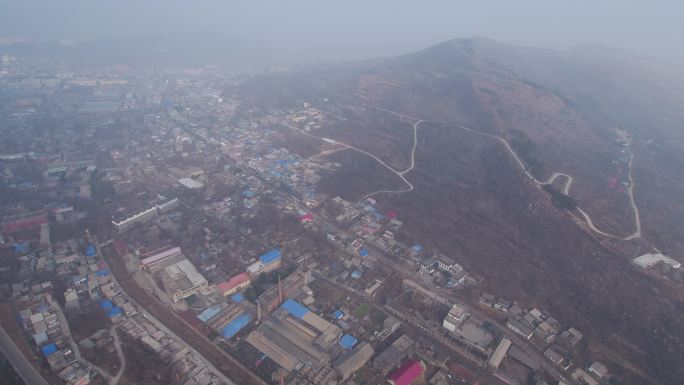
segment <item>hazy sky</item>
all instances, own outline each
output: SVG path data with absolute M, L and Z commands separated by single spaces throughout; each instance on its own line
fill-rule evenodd
M 456 0 L 348 0 L 344 1 L 326 0 L 185 0 L 0 0 L 0 37 L 27 37 L 35 39 L 80 39 L 158 34 L 203 36 L 240 41 L 256 49 L 274 47 L 308 61 L 341 60 L 393 55 L 412 51 L 446 40 L 459 37 L 482 36 L 509 43 L 554 48 L 567 48 L 582 44 L 600 44 L 646 53 L 670 61 L 684 63 L 684 0 Z

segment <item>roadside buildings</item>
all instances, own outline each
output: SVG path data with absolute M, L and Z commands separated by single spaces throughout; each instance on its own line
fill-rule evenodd
M 506 327 L 512 330 L 524 338 L 529 339 L 533 336 L 534 329 L 532 326 L 516 317 L 517 318 L 509 318 L 506 324 Z
M 251 283 L 251 278 L 245 271 L 231 278 L 227 281 L 218 284 L 217 287 L 223 294 L 224 296 L 228 296 L 244 288 L 248 287 Z
M 504 337 L 499 343 L 496 349 L 490 358 L 488 362 L 488 366 L 494 369 L 497 369 L 505 357 L 512 343 L 510 340 Z
M 278 268 L 282 265 L 281 251 L 278 249 L 274 249 L 258 257 L 258 261 L 247 267 L 247 272 L 253 279 L 264 273 L 272 271 Z
M 164 288 L 172 299 L 175 302 L 188 297 L 207 287 L 209 282 L 200 274 L 192 263 L 188 259 L 184 259 L 178 262 L 168 265 L 160 273 L 161 278 Z
M 354 373 L 366 364 L 374 354 L 375 352 L 372 346 L 366 342 L 362 342 L 352 350 L 340 356 L 333 364 L 334 368 L 340 377 L 342 381 L 346 381 Z
M 173 247 L 148 257 L 141 260 L 141 268 L 147 270 L 152 274 L 156 274 L 162 282 L 165 289 L 174 302 L 176 302 L 191 295 L 208 286 L 208 281 L 201 275 L 193 264 L 183 254 L 179 247 Z
M 162 202 L 130 216 L 116 220 L 112 220 L 112 223 L 115 229 L 118 233 L 126 232 L 138 224 L 148 222 L 157 217 L 161 213 L 167 212 L 177 206 L 178 202 L 178 198 L 175 198 L 170 200 Z
M 443 321 L 443 327 L 451 332 L 455 332 L 456 328 L 460 326 L 467 317 L 467 313 L 466 309 L 462 306 L 457 304 L 453 304 L 447 315 Z

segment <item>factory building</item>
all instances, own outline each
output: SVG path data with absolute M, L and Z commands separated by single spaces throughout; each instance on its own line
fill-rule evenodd
M 179 247 L 172 247 L 142 259 L 140 269 L 149 271 L 152 274 L 157 274 L 167 292 L 174 302 L 178 301 L 191 295 L 208 286 L 208 281 L 198 272 L 196 268 L 185 256 Z
M 304 322 L 314 328 L 319 333 L 316 337 L 314 343 L 324 349 L 329 349 L 337 342 L 337 338 L 341 333 L 342 331 L 340 327 L 329 322 L 312 312 L 304 306 L 293 300 L 287 299 L 281 306 L 281 308 L 295 318 Z
M 289 319 L 284 320 L 270 319 L 261 324 L 259 328 L 248 335 L 247 342 L 271 358 L 280 366 L 288 371 L 292 371 L 304 365 L 308 365 L 317 370 L 323 367 L 329 360 L 329 355 L 313 344 L 313 340 L 312 331 L 301 327 L 295 323 L 289 321 Z
M 336 344 L 342 331 L 339 327 L 323 319 L 298 302 L 288 299 L 283 303 L 279 309 L 270 316 L 254 331 L 246 338 L 247 342 L 267 355 L 288 372 L 306 365 L 318 370 L 329 363 L 330 357 L 326 352 Z
M 203 188 L 205 186 L 202 183 L 190 178 L 182 178 L 178 180 L 178 182 L 181 186 L 189 190 L 195 190 Z
M 274 249 L 260 256 L 258 261 L 247 267 L 247 272 L 253 279 L 260 275 L 274 270 L 280 267 L 282 263 L 281 253 L 279 249 Z
M 505 357 L 512 343 L 511 340 L 504 337 L 500 342 L 494 352 L 490 358 L 488 362 L 488 366 L 494 369 L 497 369 Z
M 238 317 L 233 320 L 224 326 L 221 331 L 221 335 L 226 339 L 230 339 L 242 329 L 249 324 L 252 318 L 248 313 L 243 313 Z
M 292 295 L 297 291 L 309 283 L 311 279 L 311 270 L 296 270 L 277 285 L 270 288 L 263 293 L 258 297 L 257 302 L 261 307 L 262 310 L 270 312 L 274 310 L 281 305 L 282 300 Z
M 340 356 L 333 364 L 334 369 L 340 377 L 342 382 L 346 381 L 349 378 L 358 370 L 364 366 L 371 358 L 375 352 L 372 346 L 366 342 L 362 342 L 352 350 Z
M 227 281 L 218 284 L 217 287 L 223 294 L 225 296 L 229 296 L 234 293 L 244 288 L 248 287 L 251 283 L 251 278 L 247 273 L 243 272 L 231 278 Z
M 140 268 L 150 271 L 150 273 L 155 273 L 163 269 L 167 266 L 173 263 L 178 262 L 185 258 L 182 252 L 180 247 L 175 247 L 156 253 L 142 259 L 141 262 Z
M 208 286 L 208 281 L 200 274 L 192 263 L 187 258 L 165 267 L 160 273 L 162 282 L 165 289 L 175 303 L 181 299 L 186 298 L 196 293 L 200 290 Z

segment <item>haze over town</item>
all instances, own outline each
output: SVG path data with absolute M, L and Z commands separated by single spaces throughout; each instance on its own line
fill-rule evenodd
M 684 178 L 684 101 L 682 4 L 672 1 L 434 1 L 426 2 L 220 1 L 0 1 L 0 380 L 3 384 L 212 385 L 555 385 L 678 384 L 684 376 Z
M 408 53 L 452 38 L 482 36 L 509 44 L 564 49 L 586 44 L 603 45 L 643 53 L 671 62 L 684 63 L 684 32 L 681 27 L 680 15 L 684 12 L 684 4 L 675 0 L 660 0 L 649 2 L 634 0 L 579 1 L 497 0 L 484 1 L 442 0 L 423 2 L 381 0 L 370 3 L 364 1 L 326 2 L 310 0 L 284 2 L 275 0 L 239 1 L 202 0 L 189 2 L 178 0 L 165 1 L 163 5 L 155 0 L 90 1 L 86 0 L 54 1 L 24 1 L 2 0 L 0 4 L 0 37 L 5 39 L 62 40 L 85 41 L 100 38 L 118 38 L 166 34 L 174 39 L 191 38 L 211 41 L 214 49 L 243 49 L 249 64 L 267 64 L 262 61 L 304 63 L 372 58 Z

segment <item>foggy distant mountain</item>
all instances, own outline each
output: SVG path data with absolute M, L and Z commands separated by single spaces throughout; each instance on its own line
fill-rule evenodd
M 679 260 L 684 260 L 684 181 L 681 176 L 684 169 L 684 82 L 681 69 L 639 55 L 603 47 L 586 46 L 564 51 L 512 46 L 481 38 L 451 40 L 408 55 L 350 63 L 313 66 L 302 71 L 263 75 L 226 89 L 225 96 L 236 96 L 264 114 L 296 108 L 307 102 L 340 119 L 320 129 L 317 135 L 342 141 L 395 162 L 405 161 L 412 142 L 411 128 L 376 107 L 428 121 L 417 131 L 416 167 L 406 176 L 416 188 L 404 194 L 380 194 L 376 197 L 388 207 L 403 210 L 406 238 L 422 243 L 429 241 L 460 256 L 466 267 L 486 276 L 501 290 L 514 291 L 576 323 L 610 348 L 618 359 L 639 368 L 629 383 L 677 384 L 684 374 L 678 362 L 684 359 L 684 310 L 676 293 L 633 269 L 631 259 L 654 248 Z M 566 213 L 551 209 L 543 192 L 533 186 L 501 144 L 499 137 L 517 148 L 529 171 L 539 180 L 545 181 L 560 172 L 574 177 L 568 194 L 589 214 L 598 230 L 614 236 L 606 238 L 571 220 L 583 216 L 576 210 Z M 364 156 L 349 152 L 332 158 L 356 166 L 345 178 L 329 178 L 331 195 L 343 189 L 345 199 L 356 200 L 368 193 L 368 184 L 392 177 L 378 173 Z M 629 202 L 630 170 L 639 218 Z M 568 183 L 556 179 L 552 184 L 560 190 Z M 635 222 L 641 224 L 642 237 L 628 237 L 637 233 Z M 671 278 L 682 285 L 682 277 L 675 275 Z M 486 134 L 475 135 L 461 126 Z M 628 146 L 622 135 L 632 139 Z

